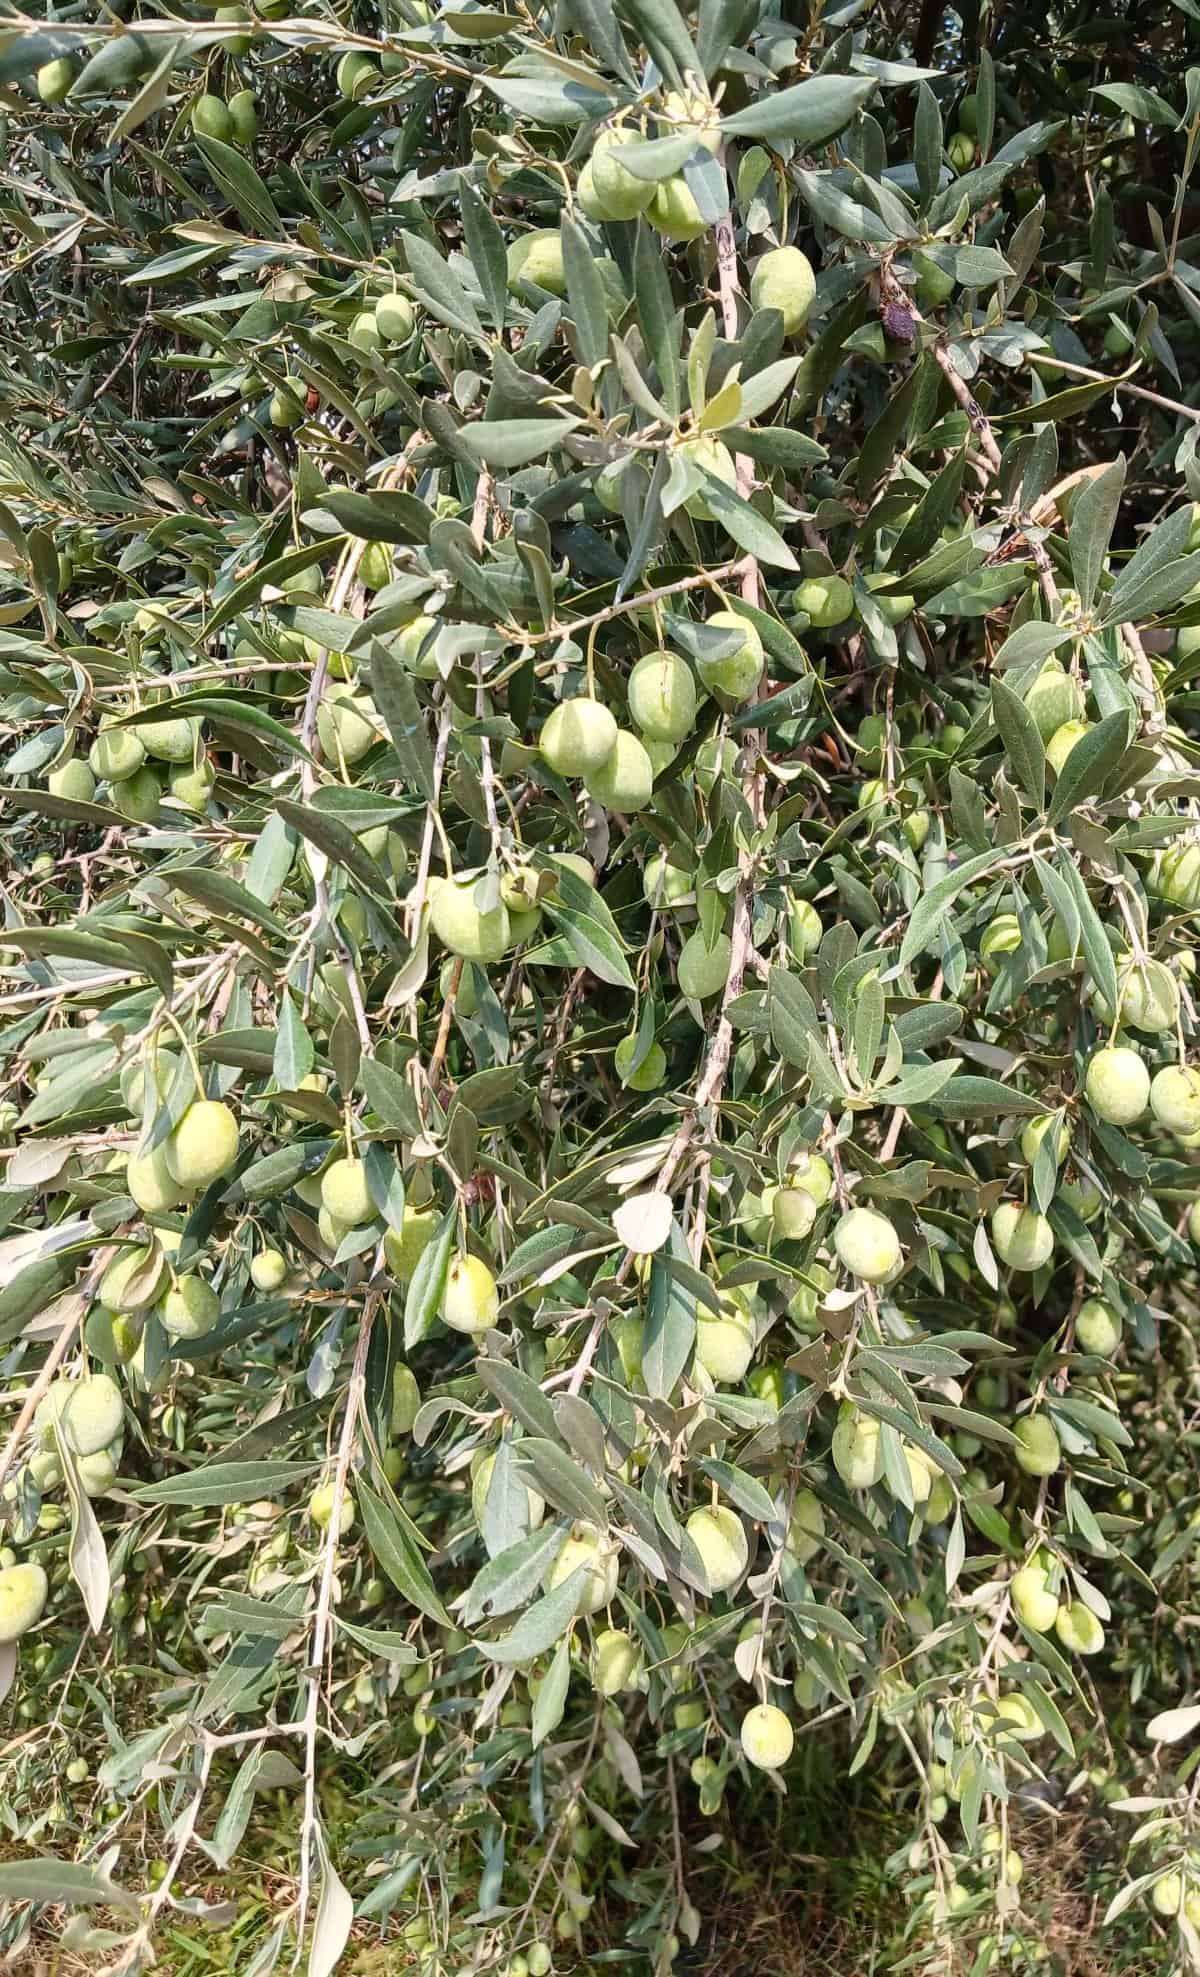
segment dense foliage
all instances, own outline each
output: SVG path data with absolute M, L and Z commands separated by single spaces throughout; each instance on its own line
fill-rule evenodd
M 0 312 L 0 731 L 3 784 L 0 1683 L 1 1948 L 15 1960 L 52 1917 L 78 1955 L 139 1969 L 168 1932 L 226 1926 L 252 1865 L 282 1845 L 297 1869 L 238 1969 L 335 1968 L 357 1915 L 427 1975 L 603 1964 L 661 1974 L 702 1929 L 700 1868 L 741 1810 L 783 1796 L 814 1739 L 852 1776 L 886 1766 L 904 1834 L 889 1863 L 921 1969 L 1044 1965 L 1047 1923 L 1015 1838 L 1022 1806 L 1097 1802 L 1127 1871 L 1095 1930 L 1200 1965 L 1200 1842 L 1191 1571 L 1196 1532 L 1196 916 L 1200 908 L 1200 465 L 1197 7 L 1092 17 L 1087 8 L 765 10 L 753 0 L 331 5 L 74 4 L 2 27 L 6 262 Z

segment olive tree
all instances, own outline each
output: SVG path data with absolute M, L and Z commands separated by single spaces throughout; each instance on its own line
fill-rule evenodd
M 1195 1413 L 1197 747 L 1200 246 L 1190 185 L 1200 131 L 1192 7 L 1147 27 L 1074 8 L 807 10 L 649 0 L 502 9 L 470 1 L 99 9 L 80 1 L 49 22 L 6 14 L 0 640 L 4 877 L 0 1674 L 21 1731 L 3 1745 L 5 1949 L 18 1954 L 50 1907 L 78 1952 L 139 1969 L 168 1930 L 224 1920 L 276 1802 L 296 1871 L 247 1967 L 335 1968 L 357 1914 L 426 1971 L 537 1977 L 590 1951 L 661 1973 L 703 1926 L 700 1866 L 735 1809 L 787 1794 L 798 1739 L 821 1739 L 847 1773 L 885 1764 L 905 1837 L 891 1863 L 928 1968 L 1037 1962 L 1043 1922 L 1018 1847 L 1021 1797 L 1097 1791 L 1130 1864 L 1110 1917 L 1182 1963 L 1200 1960 L 1193 1653 L 1151 1629 L 1156 1600 L 1185 1597 L 1199 1488 L 1181 1449 Z M 591 1911 L 607 1889 L 624 1904 L 615 1937 Z

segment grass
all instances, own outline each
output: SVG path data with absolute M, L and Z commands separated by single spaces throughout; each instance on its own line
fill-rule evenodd
M 990 1899 L 933 1942 L 906 1893 L 907 1851 L 917 1827 L 903 1777 L 885 1757 L 847 1783 L 843 1748 L 813 1739 L 800 1742 L 785 1797 L 765 1783 L 732 1791 L 717 1821 L 685 1812 L 684 1857 L 689 1893 L 703 1919 L 698 1942 L 680 1951 L 678 1977 L 876 1977 L 909 1969 L 925 1977 L 984 1977 L 992 1969 L 1058 1977 L 1162 1977 L 1170 1962 L 1170 1937 L 1139 1904 L 1110 1929 L 1101 1928 L 1104 1911 L 1123 1879 L 1122 1827 L 1088 1789 L 1068 1799 L 1060 1810 L 1012 1805 L 1010 1838 L 1024 1862 L 1019 1911 L 1007 1927 L 1009 1955 L 992 1963 L 980 1948 L 996 1925 Z M 160 1933 L 158 1969 L 169 1977 L 241 1977 L 295 1896 L 294 1843 L 287 1807 L 267 1800 L 246 1839 L 258 1863 L 206 1882 L 185 1876 L 186 1892 L 210 1902 L 236 1901 L 237 1921 L 218 1931 L 179 1915 Z M 555 1954 L 556 1977 L 580 1977 L 588 1969 L 646 1977 L 650 1966 L 624 1947 L 635 1912 L 613 1892 L 601 1894 L 588 1924 L 582 1960 L 568 1948 Z M 338 1977 L 418 1977 L 420 1959 L 397 1938 L 394 1918 L 389 1940 L 373 1922 L 358 1924 Z M 66 1917 L 47 1915 L 32 1945 L 2 1965 L 19 1977 L 99 1977 L 108 1960 L 62 1952 L 55 1941 Z M 329 1837 L 334 1855 L 351 1861 L 357 1768 L 348 1764 L 346 1798 L 335 1789 L 326 1805 L 340 1807 Z M 460 1913 L 468 1913 L 475 1890 L 464 1885 Z M 136 1872 L 126 1864 L 119 1875 L 136 1886 Z M 277 1969 L 290 1967 L 286 1950 Z

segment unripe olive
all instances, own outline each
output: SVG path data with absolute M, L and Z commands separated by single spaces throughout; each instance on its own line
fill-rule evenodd
M 355 348 L 364 353 L 371 353 L 381 349 L 383 340 L 373 310 L 367 309 L 356 314 L 351 323 L 347 332 L 347 339 Z
M 143 1311 L 155 1302 L 159 1294 L 165 1270 L 164 1260 L 155 1248 L 143 1246 L 134 1249 L 121 1251 L 108 1266 L 99 1285 L 100 1302 L 109 1309 L 118 1312 Z
M 182 717 L 165 717 L 159 721 L 142 723 L 137 731 L 148 755 L 168 762 L 191 762 L 194 756 L 199 727 L 198 722 Z
M 618 729 L 613 748 L 600 766 L 587 774 L 586 785 L 589 793 L 606 808 L 624 814 L 638 812 L 649 802 L 653 786 L 654 774 L 650 759 L 641 741 L 630 731 Z
M 862 1281 L 879 1284 L 890 1278 L 902 1259 L 902 1251 L 895 1228 L 886 1216 L 868 1208 L 854 1208 L 841 1217 L 834 1232 L 834 1247 L 843 1266 Z
M 215 779 L 211 767 L 205 762 L 194 768 L 189 765 L 178 765 L 169 770 L 168 785 L 171 797 L 182 807 L 196 814 L 202 814 L 207 808 Z
M 591 1661 L 591 1675 L 594 1689 L 600 1695 L 611 1696 L 637 1686 L 642 1660 L 640 1645 L 630 1633 L 616 1629 L 601 1630 L 595 1639 Z
M 37 69 L 35 81 L 38 95 L 42 102 L 48 105 L 57 105 L 65 100 L 75 79 L 75 65 L 69 58 L 61 57 L 47 62 Z
M 739 634 L 742 643 L 720 658 L 697 658 L 696 668 L 706 687 L 725 706 L 739 706 L 751 697 L 763 675 L 763 645 L 756 627 L 732 611 L 715 611 L 707 622 L 713 630 Z
M 1049 743 L 1055 734 L 1067 724 L 1078 722 L 1083 713 L 1084 695 L 1079 683 L 1066 671 L 1058 660 L 1049 658 L 1024 694 L 1024 700 L 1044 743 Z
M 481 1332 L 498 1322 L 499 1296 L 495 1278 L 486 1264 L 481 1259 L 459 1250 L 451 1258 L 439 1313 L 443 1323 L 452 1329 L 468 1334 Z
M 698 238 L 709 230 L 710 222 L 705 219 L 684 177 L 679 174 L 658 183 L 646 211 L 650 223 L 670 241 L 686 242 Z
M 601 768 L 617 746 L 618 728 L 613 714 L 598 701 L 584 696 L 561 701 L 553 710 L 542 727 L 538 743 L 539 750 L 551 768 L 565 778 L 589 777 Z
M 427 614 L 419 614 L 394 634 L 391 645 L 403 664 L 417 677 L 436 681 L 441 675 L 434 649 L 434 643 L 439 627 L 439 620 Z
M 1022 1155 L 1030 1165 L 1034 1164 L 1043 1141 L 1050 1130 L 1054 1128 L 1052 1142 L 1056 1164 L 1060 1164 L 1069 1149 L 1071 1141 L 1071 1126 L 1069 1120 L 1061 1113 L 1043 1113 L 1028 1122 L 1022 1131 L 1020 1142 Z
M 1025 1625 L 1034 1632 L 1045 1633 L 1052 1628 L 1059 1613 L 1059 1601 L 1056 1595 L 1048 1590 L 1046 1571 L 1036 1564 L 1030 1563 L 1018 1570 L 1010 1579 L 1009 1588 L 1014 1608 Z
M 34 1418 L 35 1432 L 46 1445 L 53 1445 L 55 1427 L 79 1457 L 94 1454 L 110 1443 L 121 1433 L 124 1417 L 123 1402 L 120 1389 L 109 1375 L 101 1373 L 74 1381 L 61 1377 L 53 1381 L 39 1405 Z
M 753 1355 L 756 1333 L 753 1316 L 742 1296 L 737 1291 L 721 1296 L 721 1310 L 719 1318 L 705 1305 L 697 1306 L 695 1358 L 716 1384 L 734 1384 L 743 1378 Z
M 220 1316 L 220 1299 L 210 1285 L 197 1275 L 189 1273 L 177 1278 L 159 1306 L 159 1316 L 165 1330 L 174 1338 L 191 1339 L 203 1336 L 213 1329 Z
M 904 622 L 912 613 L 917 605 L 914 594 L 887 591 L 882 587 L 894 581 L 894 573 L 887 570 L 868 574 L 865 579 L 867 588 L 873 592 L 875 607 L 888 625 L 895 627 Z M 947 739 L 950 729 L 943 729 L 943 745 L 949 748 L 951 744 Z M 919 286 L 918 299 L 924 303 Z
M 658 1089 L 666 1078 L 667 1062 L 664 1050 L 656 1041 L 652 1042 L 644 1057 L 635 1070 L 631 1068 L 639 1040 L 635 1034 L 621 1039 L 614 1051 L 614 1068 L 623 1085 L 632 1090 L 647 1091 Z
M 1061 1607 L 1055 1623 L 1055 1631 L 1060 1641 L 1069 1651 L 1086 1656 L 1097 1653 L 1104 1647 L 1105 1633 L 1100 1620 L 1082 1601 L 1075 1601 Z
M 165 1140 L 146 1153 L 130 1155 L 126 1164 L 125 1187 L 137 1206 L 150 1215 L 167 1212 L 182 1200 L 180 1186 L 169 1169 Z
M 230 144 L 233 140 L 233 125 L 227 105 L 221 97 L 211 93 L 207 93 L 200 96 L 193 105 L 191 115 L 192 130 L 199 136 Z
M 317 714 L 317 730 L 322 752 L 330 761 L 342 761 L 350 768 L 368 754 L 380 738 L 378 713 L 373 701 L 366 695 L 354 695 L 339 689 L 320 703 Z
M 1178 985 L 1169 967 L 1161 961 L 1150 959 L 1140 965 L 1132 967 L 1122 980 L 1121 1019 L 1128 1024 L 1155 1034 L 1161 1034 L 1174 1030 L 1178 1020 L 1180 1001 Z
M 1168 1130 L 1178 1134 L 1191 1134 L 1200 1130 L 1200 1073 L 1187 1066 L 1165 1066 L 1156 1073 L 1150 1087 L 1150 1106 L 1156 1120 Z
M 696 720 L 697 690 L 691 669 L 683 658 L 673 652 L 657 651 L 641 657 L 630 674 L 627 691 L 630 714 L 644 736 L 661 741 L 680 742 L 693 732 Z
M 861 1489 L 872 1488 L 883 1476 L 883 1460 L 878 1421 L 846 1403 L 833 1433 L 831 1449 L 835 1469 L 848 1488 Z
M 764 1207 L 767 1201 L 767 1192 L 771 1193 L 770 1205 L 774 1234 L 782 1240 L 801 1240 L 809 1234 L 815 1222 L 818 1204 L 803 1187 L 782 1187 L 764 1192 Z
M 824 1263 L 806 1263 L 805 1273 L 812 1283 L 802 1283 L 787 1302 L 787 1315 L 802 1327 L 813 1327 L 820 1302 L 825 1293 L 831 1289 L 834 1276 Z
M 420 1258 L 436 1230 L 438 1217 L 434 1211 L 416 1209 L 406 1205 L 400 1233 L 389 1228 L 384 1234 L 384 1248 L 385 1260 L 400 1284 L 408 1284 Z
M 116 1477 L 122 1443 L 119 1438 L 108 1447 L 79 1458 L 77 1468 L 80 1483 L 86 1495 L 91 1498 L 104 1494 L 111 1486 Z
M 1053 1232 L 1047 1219 L 1037 1211 L 1016 1202 L 1001 1202 L 994 1211 L 991 1220 L 992 1243 L 999 1258 L 1009 1268 L 1024 1272 L 1033 1272 L 1043 1267 L 1050 1259 L 1054 1246 Z
M 471 1495 L 473 1512 L 477 1527 L 482 1531 L 486 1502 L 496 1460 L 495 1451 L 478 1455 L 473 1464 Z M 526 1524 L 530 1531 L 539 1528 L 544 1518 L 546 1506 L 545 1499 L 534 1489 L 525 1483 Z
M 288 1273 L 288 1265 L 285 1257 L 276 1249 L 263 1249 L 253 1257 L 250 1267 L 250 1277 L 255 1288 L 264 1293 L 269 1293 L 281 1287 L 286 1280 Z
M 1002 1731 L 1002 1740 L 1012 1739 L 1018 1742 L 1035 1741 L 1045 1734 L 1044 1727 L 1031 1700 L 1022 1691 L 1015 1691 L 997 1698 L 998 1730 Z
M 774 1705 L 760 1703 L 747 1712 L 741 1724 L 740 1735 L 741 1748 L 747 1760 L 756 1768 L 774 1771 L 785 1765 L 791 1755 L 794 1744 L 794 1733 L 787 1715 Z
M 308 1505 L 309 1515 L 318 1528 L 324 1530 L 329 1528 L 333 1514 L 334 1494 L 334 1485 L 332 1481 L 320 1485 L 312 1492 Z M 353 1496 L 345 1489 L 342 1496 L 339 1515 L 339 1535 L 345 1535 L 351 1528 L 355 1520 L 356 1508 Z
M 694 900 L 695 874 L 670 863 L 665 852 L 659 852 L 647 860 L 643 870 L 643 893 L 647 903 L 658 910 L 673 910 Z
M 708 947 L 702 931 L 697 930 L 683 943 L 678 960 L 677 975 L 680 992 L 691 1000 L 700 1001 L 723 990 L 727 981 L 732 954 L 732 944 L 727 934 L 719 933 L 713 946 Z
M 421 1401 L 420 1390 L 414 1375 L 406 1364 L 399 1362 L 393 1368 L 392 1396 L 389 1426 L 392 1435 L 405 1435 L 410 1434 L 420 1408 Z
M 353 1157 L 344 1157 L 333 1162 L 321 1177 L 321 1202 L 331 1217 L 347 1226 L 358 1226 L 374 1219 L 376 1212 L 368 1187 L 364 1161 Z
M 818 1550 L 825 1533 L 825 1515 L 820 1501 L 810 1489 L 802 1488 L 797 1491 L 785 1540 L 785 1548 L 789 1555 L 801 1565 L 808 1563 Z
M 953 275 L 941 267 L 930 255 L 918 250 L 913 253 L 912 260 L 913 269 L 917 276 L 916 295 L 919 307 L 924 310 L 940 307 L 954 292 L 956 283 Z
M 1111 1358 L 1122 1340 L 1122 1322 L 1119 1314 L 1103 1299 L 1095 1297 L 1083 1301 L 1076 1319 L 1075 1340 L 1081 1350 L 1105 1358 Z
M 914 1444 L 904 1441 L 901 1450 L 907 1471 L 909 1486 L 914 1506 L 919 1509 L 926 1504 L 931 1493 L 934 1477 L 939 1473 L 926 1453 Z
M 580 1616 L 591 1615 L 608 1605 L 615 1596 L 619 1575 L 619 1554 L 593 1525 L 581 1524 L 565 1541 L 545 1580 L 547 1592 L 565 1583 L 577 1569 L 585 1569 L 576 1611 Z
M 140 1056 L 125 1066 L 120 1077 L 121 1096 L 127 1112 L 139 1117 L 149 1107 L 156 1109 L 173 1085 L 180 1061 L 173 1051 L 162 1045 L 155 1050 L 152 1044 L 145 1056 Z
M 1056 776 L 1060 775 L 1072 751 L 1091 729 L 1092 724 L 1082 719 L 1068 720 L 1055 730 L 1046 746 L 1046 761 Z
M 1062 1457 L 1061 1445 L 1053 1423 L 1047 1415 L 1031 1414 L 1022 1417 L 1013 1424 L 1013 1433 L 1017 1441 L 1016 1458 L 1019 1467 L 1027 1474 L 1040 1477 L 1053 1474 L 1060 1468 Z
M 807 615 L 814 628 L 827 629 L 843 623 L 854 613 L 855 607 L 852 587 L 845 578 L 837 574 L 805 579 L 793 593 L 792 603 L 795 610 Z
M 1128 1125 L 1140 1118 L 1146 1109 L 1150 1096 L 1151 1082 L 1149 1073 L 1139 1054 L 1129 1046 L 1114 1046 L 1096 1051 L 1089 1061 L 1085 1079 L 1085 1092 L 1091 1107 L 1102 1120 L 1117 1125 Z
M 815 297 L 815 276 L 807 256 L 795 246 L 783 246 L 766 253 L 757 263 L 752 274 L 750 288 L 751 307 L 755 310 L 775 309 L 782 313 L 785 337 L 795 337 L 807 319 Z
M 299 426 L 306 416 L 305 398 L 299 386 L 289 383 L 275 387 L 269 400 L 268 415 L 271 424 L 280 430 L 289 430 Z
M 252 89 L 245 89 L 235 93 L 228 101 L 228 109 L 233 141 L 244 147 L 252 146 L 258 134 L 258 119 L 256 98 Z
M 632 219 L 647 208 L 654 195 L 654 182 L 640 179 L 614 159 L 605 160 L 602 154 L 594 154 L 580 170 L 576 194 L 579 205 L 589 217 L 602 223 Z
M 971 169 L 975 161 L 976 149 L 974 140 L 966 133 L 961 131 L 954 134 L 950 139 L 946 149 L 946 154 L 949 162 L 956 174 L 961 174 Z
M 744 1526 L 735 1512 L 723 1506 L 696 1509 L 688 1518 L 685 1527 L 701 1556 L 710 1590 L 713 1594 L 729 1590 L 742 1576 L 749 1561 L 749 1548 Z
M 995 916 L 983 933 L 980 942 L 980 957 L 989 973 L 996 973 L 1004 958 L 1021 947 L 1023 938 L 1017 916 L 1012 913 L 1003 913 Z
M 89 1352 L 103 1361 L 120 1365 L 128 1364 L 135 1353 L 142 1334 L 142 1320 L 138 1317 L 114 1313 L 105 1309 L 102 1305 L 97 1305 L 89 1314 L 85 1329 L 85 1339 Z
M 38 1622 L 45 1608 L 49 1587 L 46 1572 L 40 1564 L 31 1561 L 0 1568 L 0 1645 L 6 1645 L 16 1641 Z
M 383 295 L 376 303 L 374 314 L 377 328 L 386 341 L 397 344 L 407 342 L 415 323 L 415 314 L 413 306 L 407 296 L 397 292 Z
M 47 787 L 52 794 L 74 801 L 90 802 L 95 798 L 96 778 L 88 763 L 78 758 L 71 758 L 47 776 Z
M 236 1119 L 230 1107 L 221 1101 L 198 1099 L 191 1104 L 166 1142 L 168 1167 L 178 1184 L 189 1192 L 206 1187 L 229 1171 L 237 1159 L 239 1147 L 239 1133 Z
M 978 133 L 978 97 L 973 91 L 964 95 L 960 101 L 957 111 L 957 118 L 959 129 L 974 139 Z
M 542 229 L 523 234 L 510 243 L 507 252 L 507 282 L 510 290 L 515 290 L 521 281 L 526 281 L 559 297 L 566 295 L 566 280 L 561 237 L 557 229 Z
M 487 965 L 499 960 L 511 943 L 512 932 L 509 912 L 502 900 L 482 912 L 474 899 L 478 880 L 453 878 L 440 885 L 433 896 L 430 911 L 430 924 L 434 932 L 451 953 Z
M 1156 862 L 1153 877 L 1157 889 L 1167 901 L 1188 911 L 1200 907 L 1200 845 L 1193 843 L 1176 843 L 1163 851 Z
M 162 789 L 157 777 L 149 767 L 142 767 L 128 777 L 114 783 L 111 790 L 111 801 L 114 808 L 130 821 L 137 823 L 149 823 L 156 817 L 159 811 Z
M 1177 1872 L 1172 1871 L 1161 1876 L 1154 1884 L 1151 1890 L 1151 1902 L 1156 1912 L 1165 1916 L 1178 1916 L 1183 1899 L 1184 1887 L 1182 1876 Z
M 789 898 L 786 911 L 786 934 L 788 947 L 793 959 L 801 966 L 819 946 L 824 932 L 820 917 L 810 902 L 802 899 Z
M 678 448 L 679 455 L 688 461 L 705 475 L 710 476 L 730 489 L 736 489 L 737 471 L 734 457 L 722 441 L 712 433 L 702 433 L 682 442 Z M 687 498 L 684 504 L 686 512 L 694 518 L 703 521 L 710 521 L 714 519 L 708 496 L 707 486 L 702 486 Z
M 336 71 L 336 86 L 343 97 L 355 102 L 371 90 L 380 79 L 379 71 L 371 57 L 363 51 L 349 51 L 340 58 Z
M 114 784 L 133 776 L 142 768 L 145 758 L 145 748 L 138 734 L 132 729 L 106 728 L 98 735 L 89 752 L 89 764 L 95 776 Z

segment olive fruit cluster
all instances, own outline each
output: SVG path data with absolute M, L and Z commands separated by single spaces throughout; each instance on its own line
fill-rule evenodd
M 86 759 L 71 754 L 47 775 L 47 787 L 53 795 L 78 802 L 93 803 L 100 788 L 106 788 L 112 807 L 131 822 L 151 823 L 158 815 L 164 799 L 193 813 L 206 810 L 215 777 L 203 746 L 202 724 L 197 718 L 172 714 L 164 708 L 161 717 L 126 726 L 104 718 Z
M 191 127 L 197 137 L 229 145 L 252 146 L 258 134 L 257 100 L 252 89 L 243 89 L 234 93 L 227 101 L 214 93 L 201 94 L 192 106 Z

